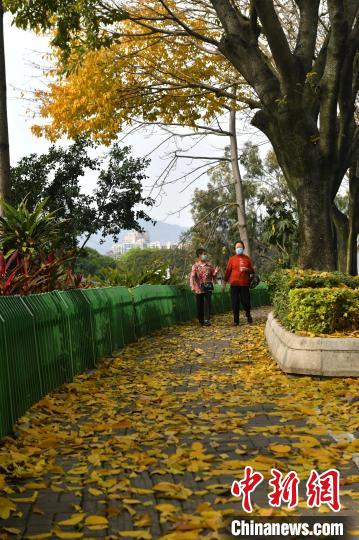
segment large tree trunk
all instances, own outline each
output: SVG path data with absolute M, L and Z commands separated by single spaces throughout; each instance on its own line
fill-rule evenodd
M 299 229 L 299 246 L 300 250 L 299 259 L 299 266 L 305 269 L 314 268 L 320 270 L 336 270 L 336 254 L 331 216 L 331 203 L 329 195 L 325 193 L 319 193 L 315 186 L 307 186 L 298 197 Z
M 331 217 L 332 207 L 332 185 L 334 184 L 333 167 L 322 161 L 319 146 L 316 142 L 311 140 L 311 133 L 315 132 L 316 128 L 310 116 L 293 106 L 291 110 L 286 109 L 274 110 L 269 114 L 263 111 L 259 111 L 252 120 L 252 124 L 266 134 L 273 147 L 289 188 L 293 194 L 297 202 L 299 222 L 299 265 L 306 269 L 313 268 L 321 270 L 336 270 L 336 264 L 335 242 Z
M 6 200 L 9 196 L 10 192 L 10 167 L 9 144 L 7 110 L 7 99 L 6 76 L 5 57 L 4 34 L 3 17 L 4 19 L 3 4 L 2 0 L 0 0 L 0 197 Z
M 335 204 L 333 204 L 332 216 L 336 234 L 337 254 L 337 269 L 341 272 L 347 272 L 348 260 L 348 249 L 349 227 L 349 221 L 347 216 L 337 208 Z
M 245 200 L 241 174 L 238 161 L 238 147 L 236 131 L 236 111 L 233 107 L 230 112 L 230 123 L 229 127 L 230 137 L 231 166 L 235 187 L 237 209 L 238 227 L 240 240 L 244 242 L 246 250 L 248 256 L 251 256 L 251 248 L 248 233 L 245 205 Z

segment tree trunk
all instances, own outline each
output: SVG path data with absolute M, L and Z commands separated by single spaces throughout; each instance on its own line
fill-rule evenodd
M 0 197 L 6 200 L 9 198 L 10 190 L 10 167 L 9 144 L 8 128 L 7 109 L 7 99 L 6 76 L 5 57 L 4 34 L 4 29 L 3 20 L 4 16 L 2 0 L 0 0 Z
M 339 210 L 335 204 L 333 204 L 333 208 L 332 217 L 335 228 L 336 235 L 337 253 L 337 269 L 341 272 L 347 272 L 348 258 L 348 248 L 349 226 L 349 222 L 348 218 L 344 213 Z
M 321 151 L 316 139 L 312 140 L 311 133 L 315 132 L 316 127 L 306 113 L 293 105 L 292 109 L 285 108 L 269 113 L 262 110 L 256 113 L 251 123 L 263 132 L 271 142 L 279 164 L 283 172 L 288 186 L 297 202 L 299 222 L 299 266 L 306 269 L 314 269 L 331 271 L 336 269 L 336 252 L 332 218 L 332 187 L 335 181 L 334 176 L 335 160 L 322 160 Z
M 251 247 L 248 234 L 244 193 L 241 175 L 238 160 L 238 147 L 236 131 L 236 111 L 233 107 L 230 112 L 230 122 L 229 126 L 230 138 L 231 165 L 234 182 L 237 207 L 237 211 L 238 225 L 240 240 L 244 242 L 247 254 L 250 258 L 251 254 Z
M 346 272 L 354 276 L 358 276 L 358 246 L 359 248 L 358 240 L 358 228 L 354 231 L 350 225 L 349 229 L 349 233 L 347 245 L 347 263 Z
M 358 246 L 359 224 L 359 159 L 351 168 L 349 174 L 349 216 L 348 220 L 349 224 L 348 229 L 349 227 L 347 242 L 347 264 L 346 271 L 352 275 L 358 275 Z
M 305 187 L 298 192 L 299 234 L 299 264 L 301 268 L 332 271 L 336 269 L 336 254 L 332 223 L 332 205 L 329 194 L 323 189 L 319 189 L 314 182 L 310 185 L 306 183 Z

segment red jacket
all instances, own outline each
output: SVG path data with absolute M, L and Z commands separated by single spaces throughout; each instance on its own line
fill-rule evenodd
M 226 283 L 229 281 L 231 285 L 249 286 L 250 280 L 250 274 L 254 273 L 254 271 L 251 260 L 248 256 L 243 254 L 244 255 L 235 255 L 231 257 L 228 261 L 224 277 L 224 282 Z M 241 269 L 245 267 L 249 269 L 249 271 Z

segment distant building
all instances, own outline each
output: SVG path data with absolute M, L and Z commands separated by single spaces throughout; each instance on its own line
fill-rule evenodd
M 163 248 L 168 249 L 173 249 L 177 245 L 171 242 L 167 242 L 162 244 L 158 241 L 151 242 L 149 233 L 146 231 L 142 233 L 134 230 L 130 230 L 125 236 L 123 242 L 119 243 L 114 243 L 109 254 L 113 258 L 117 259 L 130 250 L 136 248 L 142 249 L 146 248 L 159 249 Z
M 135 230 L 130 230 L 126 235 L 124 239 L 124 243 L 127 244 L 133 244 L 137 246 L 141 246 L 150 242 L 150 237 L 148 232 L 147 231 L 141 232 L 139 232 Z

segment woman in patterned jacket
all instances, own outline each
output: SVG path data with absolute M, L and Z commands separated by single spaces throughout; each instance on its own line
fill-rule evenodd
M 210 326 L 211 324 L 210 320 L 211 312 L 211 296 L 213 289 L 213 284 L 218 273 L 218 267 L 214 268 L 208 261 L 208 256 L 207 252 L 203 247 L 196 250 L 197 260 L 192 267 L 190 278 L 190 286 L 192 290 L 196 295 L 198 319 L 200 324 L 203 326 Z

